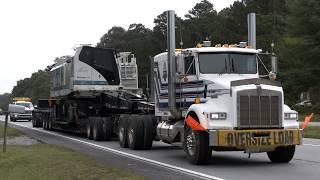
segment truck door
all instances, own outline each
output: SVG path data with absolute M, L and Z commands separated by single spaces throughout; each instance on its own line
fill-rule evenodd
M 196 60 L 194 56 L 185 56 L 184 59 L 183 67 L 184 71 L 180 76 L 179 79 L 179 87 L 180 87 L 178 92 L 180 92 L 180 98 L 181 106 L 180 104 L 181 109 L 188 109 L 188 108 L 190 105 L 190 98 L 188 98 L 188 94 L 194 90 L 192 89 L 194 88 L 190 87 L 190 83 L 191 83 L 198 80 L 196 70 Z

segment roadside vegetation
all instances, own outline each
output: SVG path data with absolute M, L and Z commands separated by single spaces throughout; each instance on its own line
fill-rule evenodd
M 56 179 L 73 180 L 80 179 L 87 180 L 122 179 L 131 179 L 135 180 L 145 179 L 144 177 L 136 175 L 118 168 L 105 166 L 90 158 L 74 151 L 46 144 L 38 144 L 30 146 L 9 146 L 6 154 L 0 153 L 0 175 L 2 180 L 7 180 L 22 179 L 27 180 Z
M 320 122 L 320 114 L 314 114 L 314 115 L 311 120 L 310 122 Z M 299 114 L 299 121 L 304 122 L 306 116 L 309 116 L 311 114 Z
M 16 129 L 8 127 L 7 130 L 7 135 L 10 139 L 10 137 L 15 137 L 19 136 L 23 134 L 22 132 Z M 0 124 L 0 139 L 2 139 L 4 134 L 4 122 L 3 125 L 1 122 Z
M 306 128 L 303 131 L 303 137 L 306 138 L 315 138 L 320 139 L 320 126 L 310 126 Z
M 0 152 L 0 180 L 18 180 L 22 179 L 27 180 L 40 180 L 44 179 L 49 180 L 94 180 L 125 179 L 142 180 L 147 178 L 141 176 L 117 167 L 107 166 L 87 156 L 72 150 L 42 143 L 31 145 L 7 145 L 7 153 Z M 8 131 L 7 131 L 9 138 L 22 135 L 22 132 L 13 128 L 8 127 Z M 0 123 L 0 140 L 3 139 L 3 129 L 4 125 Z M 0 147 L 2 151 L 2 143 Z

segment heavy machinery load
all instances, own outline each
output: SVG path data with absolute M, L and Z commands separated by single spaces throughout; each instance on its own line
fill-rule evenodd
M 140 94 L 136 94 L 140 91 L 138 87 L 138 76 L 136 60 L 133 54 L 129 52 L 117 52 L 113 49 L 108 49 L 86 46 L 81 46 L 76 49 L 73 58 L 67 58 L 57 59 L 54 66 L 51 71 L 51 99 L 43 99 L 39 100 L 37 110 L 34 111 L 34 118 L 33 123 L 35 127 L 43 126 L 44 129 L 57 129 L 85 134 L 90 138 L 97 140 L 109 139 L 118 134 L 117 127 L 120 114 L 146 112 L 153 110 L 153 106 L 145 101 L 147 100 Z

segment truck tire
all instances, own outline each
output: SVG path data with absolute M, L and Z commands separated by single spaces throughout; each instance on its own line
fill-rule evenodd
M 93 124 L 94 118 L 93 117 L 89 117 L 87 120 L 86 126 L 87 138 L 89 139 L 93 139 Z
M 191 128 L 187 126 L 186 130 L 185 134 L 186 133 L 184 141 L 184 146 L 187 156 L 187 158 L 190 163 L 199 165 L 208 164 L 209 161 L 211 157 L 212 151 L 210 147 L 209 146 L 209 137 L 207 132 L 201 131 L 195 131 L 191 129 Z
M 48 114 L 47 116 L 47 121 L 48 123 L 47 124 L 48 128 L 47 126 L 48 130 L 52 130 L 52 120 L 49 116 Z
M 119 119 L 119 126 L 118 131 L 119 129 L 118 137 L 119 139 L 119 143 L 122 148 L 128 148 L 128 133 L 127 133 L 129 117 L 131 116 L 128 115 L 121 115 Z
M 103 123 L 103 140 L 111 140 L 113 131 L 113 122 L 111 118 L 112 117 L 105 117 L 102 119 Z
M 137 116 L 136 115 L 132 115 L 130 119 L 127 133 L 128 133 L 128 147 L 134 150 L 144 149 L 143 148 L 144 143 L 143 132 L 143 124 L 141 119 Z
M 271 162 L 278 163 L 287 163 L 292 160 L 293 157 L 295 152 L 295 145 L 291 145 L 293 146 L 285 146 L 277 147 L 275 150 L 271 152 L 267 152 L 267 154 Z
M 33 114 L 32 119 L 32 127 L 37 127 L 36 124 L 36 116 L 37 115 Z
M 151 149 L 153 141 L 154 129 L 152 119 L 150 115 L 145 115 L 147 116 L 142 116 L 140 117 L 142 122 L 143 122 L 144 135 L 143 133 L 144 138 L 143 149 L 149 150 L 150 149 Z
M 104 140 L 103 139 L 104 135 L 103 126 L 103 119 L 100 117 L 96 117 L 93 122 L 93 140 L 98 141 Z
M 44 113 L 42 113 L 40 117 L 41 117 L 43 124 L 43 129 L 45 129 L 46 131 L 47 127 L 47 123 L 46 118 Z

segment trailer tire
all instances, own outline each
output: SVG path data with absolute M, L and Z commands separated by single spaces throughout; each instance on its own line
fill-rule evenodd
M 47 127 L 47 123 L 46 118 L 44 113 L 42 113 L 40 117 L 41 117 L 43 124 L 43 129 L 45 129 L 46 131 Z
M 186 133 L 184 141 L 185 150 L 186 152 L 188 161 L 193 164 L 201 165 L 208 164 L 209 161 L 211 157 L 212 151 L 210 147 L 209 146 L 209 137 L 207 132 L 201 131 L 195 131 L 191 129 L 191 128 L 187 126 L 186 129 Z
M 119 119 L 119 131 L 118 133 L 119 143 L 122 148 L 128 148 L 128 135 L 127 131 L 128 127 L 128 121 L 130 120 L 128 120 L 130 116 L 128 115 L 121 115 Z
M 153 141 L 154 129 L 152 119 L 150 115 L 148 115 L 140 117 L 142 122 L 143 122 L 144 136 L 144 144 L 143 149 L 149 150 L 150 149 L 151 149 Z
M 284 146 L 278 147 L 273 151 L 271 152 L 267 152 L 267 154 L 272 163 L 287 163 L 292 160 L 293 157 L 295 152 L 295 145 L 291 145 L 293 146 Z
M 104 117 L 103 120 L 103 139 L 106 140 L 111 140 L 112 136 L 113 128 L 113 122 L 111 118 L 112 117 Z
M 143 148 L 144 143 L 143 134 L 143 125 L 142 121 L 138 116 L 134 115 L 132 115 L 130 119 L 127 134 L 128 132 L 128 147 L 134 150 L 144 149 Z
M 93 136 L 93 140 L 98 141 L 99 141 L 103 140 L 104 136 L 103 123 L 103 119 L 100 117 L 96 117 L 95 119 L 94 117 L 93 126 L 93 133 L 92 131 Z
M 16 121 L 14 117 L 11 118 L 10 116 L 10 121 L 15 122 Z
M 36 115 L 34 113 L 32 116 L 32 125 L 33 127 L 37 127 L 36 124 Z
M 48 114 L 47 117 L 48 115 L 47 119 L 48 125 L 48 130 L 52 130 L 52 120 Z
M 93 130 L 92 132 L 93 126 L 92 127 L 93 121 L 94 120 L 93 117 L 89 117 L 87 121 L 86 126 L 87 138 L 89 139 L 93 139 L 93 132 L 92 134 Z

